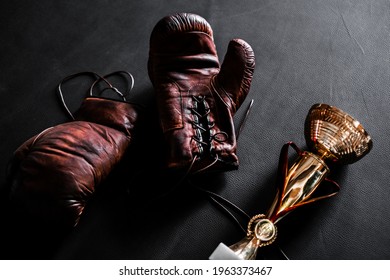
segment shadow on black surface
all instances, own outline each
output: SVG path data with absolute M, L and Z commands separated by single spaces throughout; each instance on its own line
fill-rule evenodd
M 51 259 L 64 239 L 71 231 L 42 224 L 38 221 L 29 219 L 24 216 L 19 214 L 13 207 L 8 200 L 6 184 L 2 185 L 1 202 L 1 210 L 2 233 L 1 242 L 0 259 L 7 260 L 40 259 Z

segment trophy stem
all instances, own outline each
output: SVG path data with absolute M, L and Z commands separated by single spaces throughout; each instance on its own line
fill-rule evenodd
M 248 236 L 247 236 L 240 241 L 234 244 L 229 247 L 238 257 L 238 258 L 248 260 L 252 260 L 256 259 L 256 257 L 259 246 L 260 241 L 254 237 Z
M 240 259 L 256 259 L 257 252 L 258 248 L 272 244 L 275 240 L 277 236 L 277 229 L 272 221 L 266 218 L 264 214 L 260 214 L 252 217 L 248 224 L 247 235 L 245 238 L 229 247 Z
M 310 152 L 300 150 L 292 141 L 283 146 L 280 157 L 278 175 L 278 188 L 276 196 L 266 216 L 262 214 L 253 216 L 248 224 L 247 236 L 238 242 L 228 248 L 240 259 L 255 259 L 257 254 L 258 248 L 271 244 L 276 239 L 277 231 L 275 224 L 292 211 L 298 207 L 307 204 L 335 195 L 339 189 L 335 188 L 326 189 L 325 195 L 316 195 L 316 191 L 330 171 L 323 158 L 326 158 L 326 154 L 322 153 L 318 155 Z M 299 156 L 290 168 L 288 166 L 288 149 L 291 145 Z
M 313 198 L 313 194 L 320 184 L 325 178 L 329 172 L 329 169 L 321 157 L 310 152 L 302 152 L 300 156 L 288 171 L 286 175 L 283 179 L 283 182 L 279 189 L 274 201 L 267 215 L 268 219 L 275 223 L 276 223 L 286 215 L 297 207 L 314 201 L 320 199 L 319 197 Z

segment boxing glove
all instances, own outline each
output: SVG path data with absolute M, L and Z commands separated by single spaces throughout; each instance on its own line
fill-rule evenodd
M 74 115 L 73 121 L 57 125 L 47 129 L 23 143 L 14 153 L 11 165 L 9 178 L 10 184 L 10 200 L 14 208 L 26 217 L 30 217 L 39 224 L 65 228 L 71 228 L 77 224 L 86 205 L 98 185 L 103 182 L 122 158 L 132 141 L 133 133 L 138 121 L 140 109 L 138 105 L 126 102 L 91 96 L 86 98 Z
M 199 15 L 187 13 L 180 13 L 162 18 L 155 26 L 151 33 L 148 66 L 148 74 L 155 90 L 158 112 L 161 123 L 162 132 L 166 141 L 167 153 L 166 167 L 173 170 L 185 170 L 191 174 L 199 173 L 205 171 L 221 171 L 237 169 L 239 162 L 236 152 L 237 146 L 235 129 L 232 118 L 245 99 L 249 91 L 255 65 L 255 58 L 254 53 L 250 45 L 242 39 L 234 39 L 230 41 L 224 60 L 220 67 L 213 35 L 213 31 L 208 22 Z

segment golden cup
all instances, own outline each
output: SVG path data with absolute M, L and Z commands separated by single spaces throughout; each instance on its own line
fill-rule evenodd
M 298 207 L 335 195 L 339 189 L 338 184 L 326 177 L 330 171 L 327 163 L 332 162 L 343 164 L 351 164 L 365 156 L 372 148 L 372 142 L 371 138 L 360 123 L 352 117 L 336 107 L 324 104 L 315 104 L 310 109 L 305 121 L 305 127 L 304 132 L 307 145 L 310 151 L 302 151 L 292 142 L 287 143 L 281 148 L 277 179 L 277 194 L 267 214 L 256 215 L 250 219 L 247 229 L 247 236 L 235 244 L 229 247 L 221 243 L 209 258 L 212 259 L 255 259 L 259 248 L 273 243 L 277 236 L 276 224 L 289 213 Z M 288 165 L 288 147 L 293 147 L 299 156 L 289 169 Z M 331 184 L 320 184 L 326 180 Z

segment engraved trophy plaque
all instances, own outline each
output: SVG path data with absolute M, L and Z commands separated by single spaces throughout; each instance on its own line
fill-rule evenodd
M 277 235 L 276 224 L 289 213 L 298 207 L 335 195 L 339 189 L 338 184 L 326 177 L 330 171 L 327 163 L 332 162 L 343 164 L 351 164 L 365 156 L 372 149 L 372 142 L 371 138 L 359 122 L 338 108 L 324 104 L 315 104 L 310 109 L 305 121 L 304 133 L 307 145 L 310 151 L 302 151 L 292 142 L 286 143 L 281 149 L 276 183 L 277 187 L 277 194 L 267 213 L 253 216 L 248 223 L 247 234 L 242 240 L 229 247 L 221 242 L 209 259 L 255 259 L 259 248 L 273 243 Z M 293 147 L 299 156 L 289 169 L 288 164 L 288 147 Z M 320 184 L 326 180 L 331 184 Z

